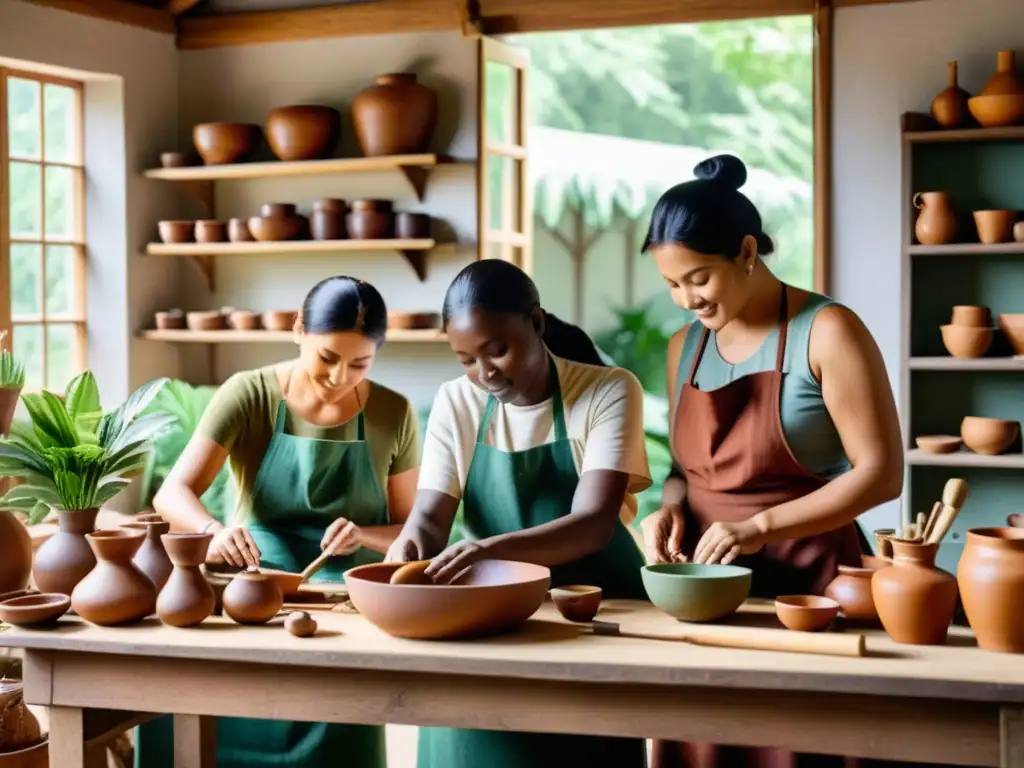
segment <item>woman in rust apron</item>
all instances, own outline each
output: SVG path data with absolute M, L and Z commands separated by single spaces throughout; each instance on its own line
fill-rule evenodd
M 698 320 L 677 333 L 670 344 L 668 366 L 672 451 L 677 468 L 664 487 L 662 508 L 643 521 L 648 560 L 743 564 L 753 569 L 752 595 L 821 594 L 841 564 L 860 565 L 861 554 L 871 550 L 854 518 L 871 508 L 899 496 L 903 477 L 902 448 L 897 414 L 886 371 L 874 340 L 853 313 L 825 297 L 784 285 L 761 260 L 774 250 L 755 207 L 740 191 L 747 171 L 738 157 L 717 156 L 695 167 L 697 179 L 669 189 L 656 206 L 643 251 L 650 251 L 678 306 L 695 312 Z M 795 754 L 782 749 L 655 741 L 654 768 L 742 768 L 748 766 L 783 768 L 858 765 L 851 757 Z

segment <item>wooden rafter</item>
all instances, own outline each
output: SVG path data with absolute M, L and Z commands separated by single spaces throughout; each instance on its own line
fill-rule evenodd
M 135 4 L 126 0 L 23 0 L 37 5 L 54 8 L 90 17 L 124 24 L 163 33 L 172 34 L 176 31 L 174 17 L 164 9 Z
M 165 5 L 165 10 L 173 16 L 177 16 L 186 12 L 203 2 L 203 0 L 168 0 Z

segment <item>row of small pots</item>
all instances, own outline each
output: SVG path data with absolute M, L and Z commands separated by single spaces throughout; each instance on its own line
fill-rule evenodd
M 952 203 L 950 193 L 942 191 L 917 192 L 913 198 L 913 205 L 920 211 L 915 222 L 914 231 L 918 242 L 923 245 L 936 246 L 968 241 L 961 238 L 961 223 Z M 1004 209 L 974 210 L 972 214 L 979 243 L 996 244 L 1014 241 L 1024 243 L 1024 221 L 1018 221 L 1019 211 Z
M 999 455 L 1009 452 L 1020 436 L 1020 423 L 1017 421 L 977 416 L 967 416 L 961 421 L 960 435 L 921 435 L 916 437 L 915 441 L 919 449 L 931 454 L 945 454 L 957 452 L 964 446 L 975 453 L 986 455 Z
M 951 323 L 940 326 L 943 344 L 952 357 L 963 358 L 978 358 L 983 356 L 990 350 L 997 329 L 1005 336 L 1015 355 L 1024 355 L 1024 313 L 1001 313 L 998 318 L 998 328 L 993 327 L 991 313 L 988 307 L 966 305 L 953 306 Z
M 291 331 L 294 327 L 299 312 L 292 310 L 279 310 L 260 313 L 250 310 L 225 307 L 219 310 L 185 312 L 179 308 L 155 313 L 155 323 L 158 330 L 181 330 L 204 331 L 229 330 L 251 331 L 263 329 L 273 331 Z M 440 314 L 436 312 L 388 312 L 388 329 L 436 329 L 440 327 Z
M 1008 126 L 1024 123 L 1024 83 L 1016 73 L 1015 53 L 1011 50 L 997 52 L 997 69 L 990 76 L 982 90 L 974 97 L 958 83 L 958 66 L 956 61 L 948 62 L 947 85 L 932 101 L 929 111 L 938 124 L 944 128 L 951 129 L 969 125 L 971 118 L 983 127 L 995 127 Z

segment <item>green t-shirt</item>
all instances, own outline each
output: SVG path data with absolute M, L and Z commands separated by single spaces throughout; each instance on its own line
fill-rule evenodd
M 273 434 L 278 408 L 284 397 L 273 365 L 234 374 L 219 388 L 206 410 L 195 432 L 229 451 L 229 465 L 237 491 L 237 499 L 232 521 L 243 522 L 252 515 L 252 492 L 257 475 Z M 403 395 L 371 381 L 369 394 L 363 405 L 365 436 L 374 469 L 386 494 L 388 477 L 419 466 L 421 449 L 418 425 L 414 409 Z M 317 439 L 352 441 L 357 439 L 357 416 L 337 426 L 321 427 L 303 420 L 288 410 L 286 416 L 285 433 Z

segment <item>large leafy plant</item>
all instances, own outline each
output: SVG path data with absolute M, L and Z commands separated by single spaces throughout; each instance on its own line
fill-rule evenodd
M 24 364 L 20 361 L 10 352 L 6 350 L 0 350 L 0 388 L 20 389 L 24 386 L 25 378 L 25 371 Z M 2 342 L 6 336 L 8 332 L 0 330 L 0 342 Z
M 23 481 L 0 498 L 0 506 L 26 514 L 30 524 L 44 519 L 51 509 L 72 511 L 94 509 L 111 499 L 144 469 L 151 443 L 173 419 L 169 415 L 143 413 L 168 379 L 157 379 L 142 386 L 117 408 L 108 412 L 103 411 L 96 381 L 91 371 L 85 371 L 70 382 L 62 398 L 50 392 L 23 394 L 21 398 L 30 418 L 30 422 L 14 422 L 9 437 L 0 441 L 0 477 L 17 477 Z

